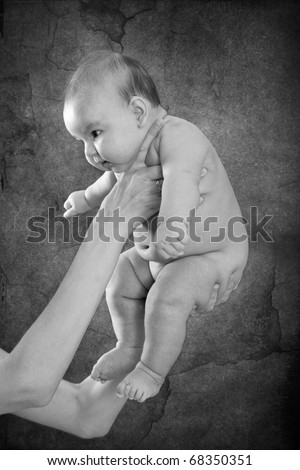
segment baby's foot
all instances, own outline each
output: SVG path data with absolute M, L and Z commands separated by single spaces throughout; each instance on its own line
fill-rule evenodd
M 91 378 L 104 384 L 107 380 L 112 380 L 130 372 L 133 370 L 140 358 L 142 351 L 142 347 L 131 347 L 127 346 L 122 342 L 118 342 L 115 348 L 110 351 L 102 356 L 100 358 L 94 366 L 91 374 Z
M 141 362 L 139 362 L 134 370 L 128 375 L 124 379 L 117 387 L 117 397 L 121 398 L 125 397 L 139 402 L 143 402 L 147 399 L 156 395 L 159 391 L 164 381 L 164 378 L 154 372 Z

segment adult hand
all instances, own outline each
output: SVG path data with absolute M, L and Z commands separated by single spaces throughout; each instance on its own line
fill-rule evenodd
M 159 209 L 161 198 L 161 193 L 160 189 L 156 183 L 162 176 L 162 171 L 160 166 L 144 167 L 135 173 L 127 173 L 117 182 L 112 190 L 104 200 L 100 209 L 104 210 L 105 215 L 113 215 L 116 210 L 120 211 L 118 215 L 125 217 L 127 222 L 133 217 L 142 217 L 146 220 Z
M 144 163 L 147 153 L 151 144 L 162 128 L 164 124 L 164 120 L 160 119 L 154 122 L 150 128 L 143 142 L 138 154 L 137 159 L 138 165 L 135 165 L 133 169 L 123 174 L 119 181 L 115 185 L 109 194 L 104 200 L 100 209 L 104 210 L 105 216 L 113 216 L 115 209 L 119 211 L 118 215 L 125 217 L 127 225 L 130 219 L 139 217 L 147 219 L 159 210 L 161 198 L 161 186 L 156 182 L 162 179 L 162 171 L 160 166 L 146 167 Z
M 210 312 L 214 310 L 214 307 L 227 301 L 232 291 L 236 290 L 242 278 L 243 272 L 243 268 L 239 268 L 241 269 L 236 269 L 231 272 L 229 276 L 220 283 L 216 283 L 213 287 L 211 294 L 210 300 L 207 308 L 207 312 Z

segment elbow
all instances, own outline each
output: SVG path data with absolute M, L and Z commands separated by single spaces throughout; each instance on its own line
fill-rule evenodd
M 25 367 L 18 358 L 17 362 L 13 355 L 10 355 L 6 362 L 7 379 L 6 384 L 7 392 L 9 395 L 11 403 L 14 403 L 16 409 L 37 408 L 46 406 L 51 401 L 56 390 L 56 388 L 54 384 L 44 380 L 44 377 L 40 378 L 38 373 L 33 373 L 26 368 L 26 363 Z
M 52 391 L 48 389 L 45 388 L 47 387 L 38 387 L 38 388 L 35 393 L 35 407 L 43 407 L 49 404 L 51 401 L 54 395 L 55 391 Z
M 53 394 L 48 393 L 43 387 L 40 387 L 36 389 L 27 389 L 27 390 L 23 392 L 23 396 L 22 401 L 24 404 L 24 408 L 38 408 L 43 407 L 49 404 L 53 397 Z
M 109 432 L 112 426 L 112 423 L 109 424 L 105 423 L 101 423 L 97 422 L 96 425 L 94 419 L 88 420 L 90 419 L 84 419 L 84 417 L 82 418 L 78 424 L 76 428 L 76 436 L 86 440 L 90 439 L 99 438 L 105 437 Z
M 86 440 L 90 439 L 99 438 L 105 437 L 109 432 L 112 426 L 108 427 L 103 427 L 95 429 L 91 429 L 87 427 L 82 426 L 76 433 L 76 435 L 82 439 Z
M 52 399 L 55 392 L 51 387 L 46 384 L 36 383 L 33 381 L 29 384 L 26 380 L 21 386 L 19 381 L 19 388 L 18 386 L 19 391 L 20 401 L 22 402 L 23 408 L 36 408 L 43 407 L 49 404 Z

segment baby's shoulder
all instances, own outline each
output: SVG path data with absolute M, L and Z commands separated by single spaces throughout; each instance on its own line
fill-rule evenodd
M 175 116 L 170 116 L 168 115 L 164 118 L 165 124 L 163 128 L 162 127 L 160 143 L 163 146 L 167 146 L 172 145 L 172 147 L 179 145 L 192 146 L 203 147 L 207 149 L 212 146 L 210 142 L 198 127 L 189 121 Z

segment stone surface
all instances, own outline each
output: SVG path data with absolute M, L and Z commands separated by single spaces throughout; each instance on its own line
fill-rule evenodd
M 170 388 L 171 392 L 162 418 L 153 424 L 151 431 L 147 434 L 138 448 L 182 449 L 181 439 L 184 435 L 184 449 L 289 449 L 291 445 L 290 433 L 286 431 L 286 422 L 288 402 L 284 402 L 283 397 L 288 389 L 288 373 L 294 365 L 295 358 L 288 354 L 273 354 L 259 361 L 243 361 L 237 364 L 228 364 L 222 367 L 212 364 L 194 369 L 193 371 L 175 376 L 170 379 Z
M 70 192 L 87 186 L 99 176 L 98 171 L 87 165 L 80 144 L 68 135 L 62 120 L 63 92 L 69 76 L 84 55 L 97 48 L 121 51 L 140 60 L 146 67 L 156 82 L 163 104 L 171 113 L 187 119 L 199 126 L 215 146 L 228 172 L 242 209 L 251 239 L 249 261 L 239 288 L 226 303 L 209 315 L 194 311 L 188 320 L 186 341 L 182 352 L 158 396 L 142 405 L 130 402 L 125 406 L 108 436 L 102 439 L 83 440 L 9 415 L 1 418 L 0 447 L 12 449 L 197 449 L 298 448 L 296 429 L 299 391 L 297 372 L 299 365 L 299 298 L 297 294 L 299 282 L 299 194 L 298 190 L 299 114 L 296 104 L 298 93 L 298 75 L 299 11 L 295 2 L 255 2 L 249 6 L 245 2 L 158 0 L 100 0 L 38 0 L 28 3 L 13 0 L 5 3 L 4 15 L 0 15 L 0 103 L 1 299 L 0 336 L 2 348 L 10 351 L 37 317 L 56 290 L 78 247 L 78 241 L 68 237 L 68 227 L 57 221 L 63 211 L 63 203 Z M 114 345 L 114 336 L 105 300 L 103 299 L 66 374 L 66 378 L 76 382 L 88 375 L 96 359 Z M 35 215 L 42 216 L 46 239 L 38 243 L 28 243 L 28 220 Z M 255 237 L 255 224 L 268 214 L 273 216 L 266 228 L 273 240 L 267 243 L 261 236 Z M 87 223 L 85 216 L 72 222 L 82 236 Z M 56 222 L 56 240 L 48 239 Z

